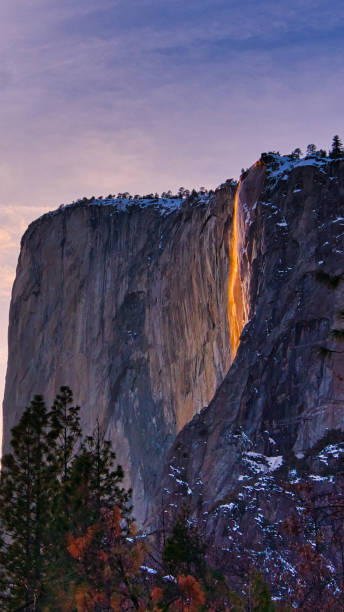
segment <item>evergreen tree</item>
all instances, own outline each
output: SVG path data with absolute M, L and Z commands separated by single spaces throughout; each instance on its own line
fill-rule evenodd
M 344 152 L 343 145 L 338 135 L 335 135 L 333 138 L 331 152 L 330 150 L 329 156 L 332 158 L 339 158 L 344 156 Z
M 80 408 L 77 406 L 73 406 L 73 394 L 69 387 L 61 387 L 60 392 L 56 397 L 52 406 L 49 416 L 49 421 L 50 427 L 49 436 L 55 452 L 55 461 L 58 478 L 56 480 L 56 488 L 54 502 L 54 511 L 52 528 L 55 532 L 54 536 L 57 543 L 55 550 L 57 555 L 58 544 L 65 551 L 65 544 L 63 538 L 69 530 L 71 517 L 70 516 L 69 500 L 72 494 L 72 482 L 71 473 L 76 455 L 81 445 L 81 432 L 79 412 Z
M 203 575 L 205 570 L 205 548 L 198 533 L 197 529 L 189 519 L 188 513 L 188 509 L 184 508 L 178 517 L 172 531 L 171 535 L 166 541 L 162 554 L 162 559 L 164 566 L 168 572 L 174 575 L 181 574 L 193 574 L 197 576 Z
M 306 155 L 308 156 L 312 156 L 316 154 L 316 145 L 314 144 L 311 144 L 307 145 Z
M 73 576 L 73 569 L 67 549 L 67 536 L 73 525 L 73 500 L 76 493 L 73 480 L 74 464 L 81 446 L 80 407 L 73 405 L 73 395 L 70 387 L 62 386 L 54 401 L 49 416 L 50 427 L 49 436 L 55 452 L 55 461 L 57 477 L 55 483 L 52 518 L 49 531 L 50 539 L 52 543 L 52 561 L 49 565 L 44 596 L 44 605 L 53 605 L 56 579 L 61 587 L 67 589 L 70 581 Z
M 125 600 L 135 601 L 138 581 L 136 575 L 143 558 L 139 546 L 133 544 L 134 525 L 130 515 L 131 509 L 130 505 L 131 491 L 127 492 L 121 485 L 124 475 L 121 465 L 115 466 L 116 455 L 112 450 L 110 441 L 106 441 L 98 422 L 94 432 L 84 440 L 70 468 L 64 489 L 67 493 L 64 498 L 69 519 L 68 529 L 64 533 L 63 544 L 64 548 L 59 556 L 59 563 L 61 579 L 57 581 L 52 580 L 52 586 L 47 604 L 54 605 L 56 610 L 67 610 L 67 602 L 72 602 L 71 611 L 80 604 L 82 610 L 111 610 L 111 603 L 121 591 Z
M 3 604 L 4 610 L 6 607 L 5 603 L 8 598 L 9 594 L 9 583 L 8 576 L 6 573 L 5 565 L 6 561 L 6 540 L 4 531 L 0 523 L 0 608 Z
M 300 159 L 302 155 L 302 152 L 300 148 L 299 147 L 295 149 L 294 149 L 291 154 L 292 159 L 295 160 Z
M 73 474 L 72 478 L 75 483 L 79 480 L 83 493 L 83 505 L 88 515 L 88 521 L 90 521 L 92 516 L 95 521 L 99 517 L 100 511 L 105 508 L 112 509 L 116 504 L 124 515 L 131 511 L 130 503 L 131 495 L 131 491 L 127 491 L 121 486 L 124 476 L 123 468 L 119 465 L 115 465 L 116 455 L 112 449 L 111 442 L 106 440 L 98 421 L 92 436 L 88 436 L 83 443 L 79 454 L 73 467 Z
M 57 459 L 60 463 L 62 472 L 61 477 L 62 483 L 67 481 L 73 457 L 81 440 L 81 433 L 80 418 L 79 413 L 81 409 L 77 406 L 73 406 L 73 394 L 70 388 L 66 386 L 62 386 L 59 393 L 55 399 L 50 413 L 51 435 L 55 440 L 57 444 Z
M 26 611 L 55 609 L 55 597 L 57 590 L 66 593 L 70 592 L 70 583 L 78 580 L 79 574 L 67 547 L 70 537 L 84 538 L 90 529 L 94 534 L 100 525 L 107 527 L 108 523 L 104 519 L 115 506 L 120 514 L 122 535 L 127 535 L 133 530 L 133 521 L 129 518 L 131 493 L 120 486 L 124 475 L 121 466 L 115 466 L 115 454 L 112 450 L 110 442 L 106 441 L 98 423 L 93 436 L 89 436 L 82 442 L 78 407 L 73 405 L 72 391 L 67 387 L 62 387 L 49 413 L 42 397 L 36 396 L 12 431 L 11 452 L 3 458 L 0 485 L 0 583 L 1 609 L 6 610 L 22 609 Z M 94 542 L 100 542 L 99 538 L 94 538 Z
M 249 582 L 249 595 L 248 599 L 249 609 L 255 612 L 274 612 L 276 608 L 271 599 L 271 594 L 269 589 L 267 585 L 263 580 L 261 575 L 257 571 Z
M 151 591 L 151 602 L 154 606 L 147 609 L 156 611 L 161 610 L 165 612 L 179 611 L 198 612 L 203 609 L 212 612 L 224 612 L 228 610 L 243 610 L 241 597 L 233 592 L 228 586 L 226 579 L 222 572 L 211 567 L 206 559 L 207 550 L 199 531 L 197 523 L 190 519 L 188 507 L 186 506 L 181 511 L 173 528 L 170 536 L 166 541 L 162 551 L 162 575 L 156 574 L 154 578 L 155 585 Z
M 23 605 L 27 611 L 39 608 L 40 597 L 51 551 L 51 543 L 49 539 L 49 526 L 51 521 L 53 496 L 56 485 L 56 473 L 54 459 L 54 449 L 51 445 L 48 426 L 49 416 L 42 396 L 35 396 L 29 407 L 24 412 L 19 423 L 12 431 L 12 452 L 3 457 L 0 487 L 0 519 L 3 532 L 3 545 L 0 559 L 2 568 L 5 568 L 6 582 L 3 592 L 4 601 L 2 609 L 12 610 Z

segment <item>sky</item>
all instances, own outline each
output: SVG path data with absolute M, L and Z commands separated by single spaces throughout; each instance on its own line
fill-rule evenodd
M 327 150 L 335 133 L 344 136 L 343 113 L 344 85 L 344 3 L 339 0 L 186 0 L 6 0 L 0 0 L 0 130 L 1 138 L 0 177 L 0 393 L 2 397 L 7 355 L 8 308 L 21 236 L 28 224 L 42 213 L 79 197 L 121 192 L 146 193 L 184 187 L 215 187 L 229 177 L 237 178 L 242 167 L 248 167 L 266 150 L 276 150 L 287 153 L 299 145 L 303 150 L 309 142 Z

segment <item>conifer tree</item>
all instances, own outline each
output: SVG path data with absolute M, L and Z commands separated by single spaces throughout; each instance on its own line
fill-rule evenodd
M 123 515 L 127 515 L 131 510 L 130 502 L 131 496 L 131 491 L 126 491 L 121 485 L 124 475 L 121 465 L 115 465 L 116 455 L 112 449 L 111 442 L 106 440 L 98 421 L 92 436 L 86 437 L 76 458 L 71 473 L 71 486 L 75 493 L 74 498 L 74 513 L 80 526 L 90 525 L 98 519 L 101 511 L 106 508 L 111 510 L 116 504 L 120 509 Z
M 14 610 L 16 607 L 25 606 L 25 610 L 38 609 L 40 597 L 51 550 L 48 531 L 51 519 L 52 509 L 51 502 L 56 485 L 56 473 L 54 461 L 54 450 L 51 446 L 48 427 L 48 413 L 43 398 L 37 395 L 24 412 L 19 423 L 12 431 L 12 452 L 3 457 L 2 464 L 0 495 L 0 519 L 3 532 L 3 546 L 1 552 L 0 565 L 5 569 L 6 583 L 3 588 L 3 600 L 2 609 Z
M 67 480 L 69 495 L 65 498 L 70 519 L 64 553 L 69 555 L 63 563 L 68 579 L 58 581 L 52 588 L 49 602 L 55 602 L 55 610 L 65 610 L 68 602 L 72 602 L 71 610 L 77 609 L 104 610 L 112 610 L 112 603 L 123 595 L 123 601 L 131 601 L 137 610 L 139 605 L 138 587 L 139 583 L 137 575 L 142 559 L 142 547 L 135 543 L 135 534 L 134 523 L 130 516 L 131 510 L 130 502 L 131 492 L 127 492 L 121 485 L 124 475 L 121 465 L 115 466 L 116 455 L 112 450 L 110 442 L 105 439 L 98 422 L 94 432 L 84 440 L 72 464 Z
M 171 536 L 166 541 L 162 554 L 163 563 L 167 570 L 174 575 L 179 574 L 193 574 L 200 576 L 204 574 L 205 566 L 205 547 L 202 542 L 197 529 L 189 518 L 189 513 L 187 508 L 183 508 L 172 530 Z
M 69 387 L 62 387 L 49 413 L 41 396 L 36 396 L 24 413 L 18 424 L 12 431 L 11 452 L 3 458 L 0 485 L 0 593 L 2 600 L 0 608 L 4 610 L 40 610 L 59 609 L 55 605 L 56 592 L 70 593 L 70 583 L 78 583 L 79 574 L 72 557 L 67 549 L 69 538 L 85 538 L 88 532 L 96 533 L 99 525 L 108 526 L 104 518 L 116 506 L 121 517 L 121 536 L 126 537 L 133 530 L 133 521 L 129 518 L 131 491 L 127 492 L 121 485 L 124 475 L 121 466 L 115 466 L 115 454 L 98 424 L 94 433 L 82 442 L 78 406 L 73 406 L 73 396 Z
M 73 457 L 81 440 L 81 433 L 80 418 L 79 414 L 80 410 L 79 406 L 73 406 L 73 394 L 70 388 L 66 386 L 62 386 L 59 393 L 56 397 L 52 406 L 50 414 L 51 430 L 51 435 L 55 438 L 57 445 L 57 459 L 61 465 L 61 481 L 66 483 Z
M 271 594 L 267 584 L 263 581 L 262 577 L 259 572 L 255 572 L 253 576 L 249 580 L 248 589 L 248 605 L 249 609 L 255 612 L 274 612 L 276 608 L 271 599 Z
M 294 160 L 300 159 L 302 155 L 302 152 L 300 148 L 298 147 L 294 149 L 291 154 L 291 158 Z
M 72 474 L 74 461 L 81 446 L 81 430 L 79 413 L 80 409 L 79 406 L 73 406 L 73 394 L 69 387 L 64 386 L 60 388 L 60 393 L 56 396 L 49 414 L 49 420 L 50 430 L 49 434 L 52 446 L 54 447 L 55 463 L 57 475 L 54 502 L 54 509 L 52 529 L 54 532 L 54 538 L 57 543 L 55 551 L 58 556 L 58 546 L 65 552 L 65 541 L 66 535 L 70 528 L 71 521 L 70 510 L 70 500 L 73 495 Z
M 316 154 L 316 145 L 314 144 L 309 144 L 308 146 L 307 144 L 306 155 L 308 156 L 312 156 Z
M 211 567 L 206 560 L 207 549 L 197 522 L 191 519 L 188 507 L 184 505 L 170 534 L 165 543 L 162 552 L 162 565 L 161 572 L 155 575 L 155 584 L 151 591 L 151 606 L 148 610 L 170 612 L 179 610 L 186 612 L 198 612 L 203 609 L 212 612 L 225 612 L 229 610 L 243 610 L 243 599 L 229 588 L 225 577 L 222 572 Z
M 332 147 L 329 155 L 330 155 L 331 158 L 339 158 L 344 156 L 344 151 L 342 142 L 338 135 L 334 135 L 332 143 Z
M 49 436 L 54 449 L 56 473 L 52 518 L 49 531 L 50 539 L 52 543 L 52 558 L 47 573 L 44 597 L 44 604 L 49 607 L 53 604 L 55 590 L 57 581 L 61 588 L 67 589 L 69 583 L 73 576 L 73 569 L 67 549 L 67 536 L 73 525 L 73 500 L 76 493 L 72 476 L 76 459 L 82 443 L 80 420 L 80 406 L 73 406 L 73 394 L 70 388 L 66 386 L 62 386 L 53 403 L 49 416 L 49 423 L 50 427 Z

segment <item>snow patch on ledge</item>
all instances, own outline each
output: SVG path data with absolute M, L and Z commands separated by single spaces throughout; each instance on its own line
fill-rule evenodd
M 291 155 L 282 156 L 275 153 L 262 154 L 262 159 L 267 166 L 267 176 L 271 179 L 274 187 L 280 180 L 286 181 L 290 172 L 296 168 L 311 166 L 318 168 L 324 173 L 330 164 L 339 160 L 328 157 L 323 157 L 316 155 L 304 158 L 295 158 Z M 294 193 L 300 192 L 302 189 L 295 188 Z M 266 156 L 266 160 L 265 162 L 264 156 Z
M 170 214 L 172 212 L 181 208 L 182 203 L 186 201 L 185 198 L 174 197 L 176 198 L 98 198 L 85 202 L 82 201 L 78 202 L 74 202 L 70 204 L 62 205 L 56 210 L 49 214 L 56 214 L 61 210 L 79 205 L 90 206 L 100 206 L 102 207 L 109 206 L 113 208 L 115 212 L 126 212 L 133 208 L 146 209 L 144 208 L 152 207 L 159 210 L 162 215 Z
M 62 204 L 56 209 L 46 213 L 37 218 L 34 223 L 45 217 L 49 217 L 57 215 L 66 210 L 71 208 L 86 207 L 111 207 L 113 210 L 112 214 L 127 212 L 134 210 L 141 210 L 151 208 L 159 212 L 162 216 L 166 216 L 176 211 L 181 210 L 183 204 L 189 202 L 192 207 L 195 207 L 209 204 L 215 197 L 215 192 L 198 193 L 196 197 L 148 197 L 136 197 L 121 198 L 117 197 L 105 198 L 85 198 L 66 204 Z
M 273 472 L 282 466 L 283 462 L 283 455 L 273 456 L 267 456 L 263 454 L 250 451 L 245 453 L 244 452 L 243 460 L 251 471 L 256 474 Z M 243 480 L 243 477 L 239 478 L 239 480 Z

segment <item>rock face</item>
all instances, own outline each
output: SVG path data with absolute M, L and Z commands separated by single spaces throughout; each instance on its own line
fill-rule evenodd
M 135 511 L 138 518 L 143 519 L 160 474 L 166 453 L 177 433 L 197 412 L 210 402 L 229 367 L 231 358 L 227 311 L 229 244 L 235 187 L 228 183 L 213 196 L 200 196 L 189 200 L 129 201 L 108 200 L 73 204 L 46 215 L 30 225 L 24 236 L 11 300 L 9 334 L 9 355 L 4 404 L 4 451 L 8 450 L 11 429 L 34 394 L 42 392 L 49 404 L 62 384 L 71 386 L 80 409 L 84 433 L 92 432 L 98 417 L 113 445 L 127 475 L 127 484 L 133 486 Z
M 164 490 L 166 505 L 174 503 L 186 496 L 194 516 L 206 523 L 209 537 L 214 538 L 219 548 L 224 547 L 224 520 L 219 508 L 227 509 L 232 506 L 225 503 L 237 492 L 241 501 L 246 493 L 239 487 L 251 488 L 250 496 L 258 495 L 257 474 L 270 474 L 286 463 L 291 455 L 301 458 L 332 429 L 343 429 L 344 387 L 344 161 L 306 160 L 298 162 L 272 155 L 263 157 L 264 162 L 251 169 L 241 183 L 237 197 L 239 209 L 238 264 L 242 295 L 232 293 L 240 306 L 229 308 L 230 312 L 242 312 L 242 300 L 250 319 L 243 331 L 235 360 L 212 402 L 186 426 L 178 436 L 171 450 L 157 498 L 159 504 Z M 280 497 L 267 512 L 275 515 L 280 506 Z
M 159 504 L 164 490 L 171 504 L 192 490 L 191 509 L 196 517 L 208 516 L 208 534 L 216 538 L 221 531 L 220 515 L 213 512 L 243 479 L 250 478 L 250 460 L 258 457 L 264 473 L 279 469 L 288 453 L 303 454 L 329 430 L 343 427 L 344 381 L 344 161 L 317 159 L 294 160 L 269 154 L 242 176 L 237 192 L 230 182 L 211 195 L 180 201 L 99 201 L 75 204 L 44 216 L 31 225 L 24 235 L 10 311 L 9 358 L 4 404 L 4 449 L 8 450 L 10 431 L 34 393 L 43 393 L 49 403 L 62 383 L 71 386 L 80 405 L 83 429 L 90 433 L 99 417 L 133 486 L 136 516 L 142 521 L 148 514 L 155 489 Z M 173 443 L 161 480 L 166 454 Z

